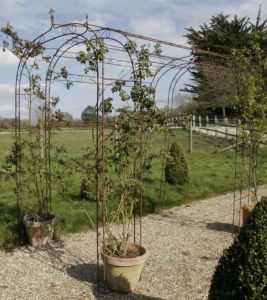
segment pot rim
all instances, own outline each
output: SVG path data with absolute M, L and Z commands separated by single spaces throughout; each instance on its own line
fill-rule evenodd
M 257 203 L 251 202 L 249 203 L 245 203 L 247 204 L 242 205 L 242 209 L 248 211 L 249 211 L 255 208 L 256 204 Z
M 129 246 L 133 246 L 141 248 L 144 252 L 142 255 L 132 258 L 118 257 L 108 255 L 103 252 L 103 249 L 101 252 L 101 256 L 104 262 L 110 265 L 119 266 L 133 266 L 143 264 L 147 257 L 147 250 L 142 245 L 133 243 L 131 244 L 129 244 Z
M 27 220 L 27 216 L 31 215 L 30 214 L 30 213 L 26 214 L 25 214 L 23 218 L 23 222 L 26 224 L 34 224 L 35 226 L 39 224 L 44 224 L 42 225 L 54 223 L 56 217 L 54 216 L 56 215 L 50 214 L 52 218 L 48 220 L 42 221 L 31 221 Z

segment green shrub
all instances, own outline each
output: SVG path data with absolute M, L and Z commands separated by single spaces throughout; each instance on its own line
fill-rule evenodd
M 259 300 L 267 299 L 267 197 L 264 197 L 256 206 L 249 217 L 247 223 L 241 230 L 239 234 L 230 248 L 226 250 L 220 260 L 213 277 L 209 293 L 209 299 L 212 300 L 218 299 L 223 300 L 238 300 L 255 299 Z
M 169 152 L 169 156 L 167 158 L 165 168 L 165 180 L 170 184 L 174 184 L 183 185 L 189 182 L 189 173 L 187 164 L 183 151 L 182 147 L 177 143 L 173 143 L 170 148 Z

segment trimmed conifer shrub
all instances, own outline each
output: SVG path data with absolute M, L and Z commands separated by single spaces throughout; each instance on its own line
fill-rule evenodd
M 167 158 L 165 168 L 165 178 L 166 182 L 170 184 L 174 184 L 183 185 L 189 182 L 189 173 L 187 164 L 183 151 L 182 147 L 177 143 L 173 143 L 170 148 L 169 152 L 169 156 Z
M 253 299 L 262 300 L 267 299 L 267 197 L 264 197 L 256 206 L 249 217 L 247 222 L 241 230 L 231 247 L 225 251 L 219 262 L 213 277 L 209 293 L 209 300 L 240 300 Z

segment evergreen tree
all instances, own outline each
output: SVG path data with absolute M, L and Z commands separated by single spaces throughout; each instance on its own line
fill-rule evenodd
M 191 72 L 193 84 L 186 86 L 185 91 L 196 94 L 195 95 L 194 99 L 198 102 L 200 107 L 210 109 L 223 108 L 231 106 L 231 102 L 238 92 L 234 77 L 227 69 L 231 63 L 226 57 L 232 54 L 233 49 L 239 49 L 247 46 L 248 38 L 250 34 L 252 25 L 247 17 L 241 18 L 235 16 L 231 21 L 228 15 L 219 14 L 212 17 L 209 25 L 205 23 L 201 25 L 199 30 L 196 30 L 191 27 L 187 29 L 188 33 L 186 35 L 191 45 L 195 48 L 221 54 L 226 56 L 213 56 L 201 53 L 195 52 L 192 53 L 196 65 Z

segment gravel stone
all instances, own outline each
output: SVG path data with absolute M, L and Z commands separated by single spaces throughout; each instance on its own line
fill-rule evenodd
M 239 229 L 239 209 L 235 215 L 235 224 L 233 224 L 233 192 L 166 210 L 159 214 L 150 215 L 143 218 L 143 245 L 147 248 L 149 255 L 142 276 L 138 292 L 133 295 L 120 295 L 110 292 L 103 294 L 98 292 L 96 282 L 96 235 L 94 231 L 90 231 L 62 236 L 60 240 L 43 249 L 37 250 L 29 246 L 18 248 L 11 252 L 0 251 L 0 300 L 24 300 L 68 299 L 72 300 L 101 299 L 157 299 L 194 300 L 207 299 L 211 278 L 223 250 L 232 244 L 234 235 Z M 267 195 L 267 186 L 262 186 L 259 190 L 260 195 Z

